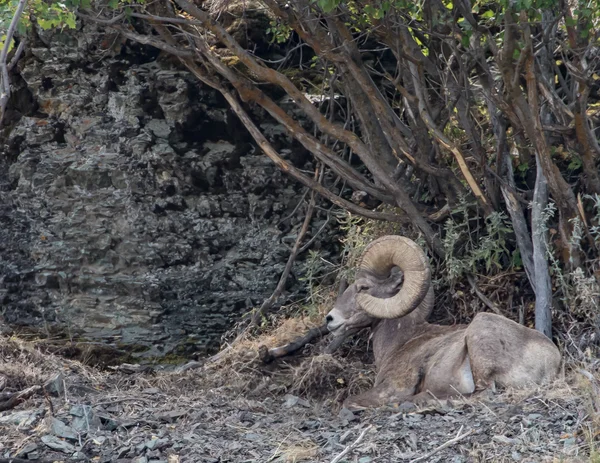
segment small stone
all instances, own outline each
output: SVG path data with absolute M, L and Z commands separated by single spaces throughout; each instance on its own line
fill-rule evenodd
M 45 435 L 41 437 L 41 440 L 45 445 L 54 450 L 70 454 L 74 453 L 76 449 L 73 445 L 65 441 L 59 439 L 58 437 L 50 435 Z
M 168 138 L 171 132 L 171 128 L 167 122 L 168 121 L 156 119 L 152 119 L 146 124 L 146 128 L 148 128 L 157 138 L 161 138 L 166 139 Z
M 512 439 L 502 435 L 495 435 L 494 437 L 493 435 L 493 440 L 500 443 L 508 445 L 512 445 L 517 443 L 517 439 Z
M 72 407 L 71 414 L 74 415 L 73 410 L 80 414 L 76 415 L 71 424 L 72 428 L 79 432 L 94 432 L 100 430 L 102 427 L 102 423 L 100 419 L 94 412 L 91 406 L 87 405 L 81 405 L 75 411 Z
M 35 425 L 35 424 L 44 413 L 44 409 L 38 409 L 34 410 L 26 410 L 15 412 L 5 416 L 0 416 L 0 424 L 10 424 L 18 427 L 25 428 L 29 428 Z
M 357 419 L 358 417 L 350 410 L 344 407 L 340 411 L 338 415 L 338 417 L 342 420 L 349 421 L 353 421 Z
M 73 440 L 77 439 L 77 434 L 74 429 L 73 429 L 60 420 L 56 418 L 52 418 L 50 427 L 53 434 L 59 437 Z
M 296 396 L 290 395 L 289 394 L 284 397 L 285 401 L 284 406 L 287 408 L 291 408 L 297 405 L 303 406 L 304 407 L 308 407 L 310 406 L 309 402 Z
M 141 392 L 148 394 L 158 394 L 161 392 L 160 389 L 156 388 L 149 388 L 145 389 Z
M 38 445 L 34 443 L 27 443 L 23 448 L 16 452 L 15 456 L 17 457 L 21 457 L 30 454 L 38 449 Z
M 116 453 L 116 455 L 117 459 L 121 459 L 125 457 L 130 454 L 133 450 L 133 447 L 129 446 L 124 446 L 126 447 L 121 447 Z
M 403 402 L 397 406 L 397 410 L 398 409 L 402 411 L 412 411 L 416 409 L 417 408 L 415 404 L 411 402 Z
M 285 399 L 284 405 L 286 408 L 290 408 L 295 406 L 298 402 L 299 398 L 295 396 L 291 395 L 287 395 L 283 398 Z
M 117 420 L 112 417 L 108 415 L 97 415 L 103 425 L 104 429 L 108 431 L 113 431 L 118 428 L 120 424 Z
M 156 449 L 157 450 L 151 450 L 147 452 L 146 453 L 147 458 L 151 461 L 153 461 L 161 458 L 162 454 L 161 454 L 160 450 Z
M 572 437 L 568 438 L 563 441 L 563 445 L 565 449 L 568 449 L 575 446 L 576 444 L 576 439 L 575 437 Z
M 170 422 L 168 423 L 173 422 L 182 417 L 186 415 L 187 415 L 188 411 L 186 410 L 181 409 L 177 410 L 174 410 L 157 414 L 155 417 L 161 421 Z
M 59 373 L 45 383 L 44 388 L 49 394 L 56 397 L 64 395 L 64 377 L 62 373 Z
M 83 407 L 87 407 L 84 405 L 73 405 L 69 411 L 69 412 L 72 416 L 81 417 L 85 416 L 86 412 L 85 408 Z
M 152 450 L 154 449 L 159 441 L 159 439 L 158 438 L 154 438 L 150 440 L 145 442 L 145 444 L 144 444 L 147 449 Z

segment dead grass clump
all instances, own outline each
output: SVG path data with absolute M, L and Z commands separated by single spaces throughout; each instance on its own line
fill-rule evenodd
M 35 385 L 41 385 L 61 371 L 66 374 L 74 372 L 83 379 L 95 384 L 102 383 L 101 374 L 94 370 L 86 367 L 79 362 L 67 360 L 57 356 L 40 351 L 35 345 L 35 343 L 11 338 L 0 337 L 0 375 L 6 378 L 6 389 L 16 391 L 22 390 Z
M 42 353 L 35 349 L 31 344 L 24 341 L 4 338 L 0 337 L 0 371 L 6 379 L 6 388 L 14 390 L 21 390 L 31 386 L 41 384 L 62 368 L 59 359 Z
M 342 394 L 349 395 L 357 394 L 371 387 L 373 382 L 373 371 L 367 368 L 359 362 L 354 362 L 345 358 L 337 358 L 331 355 L 321 354 L 303 360 L 297 367 L 293 367 L 292 371 L 290 392 L 305 397 L 321 399 L 332 394 L 338 395 Z
M 263 397 L 267 394 L 274 396 L 289 393 L 307 398 L 342 400 L 344 396 L 357 394 L 371 387 L 375 371 L 372 366 L 365 367 L 356 348 L 348 352 L 331 355 L 320 354 L 321 348 L 331 340 L 325 338 L 316 344 L 307 345 L 302 353 L 278 359 L 268 364 L 262 363 L 258 355 L 259 346 L 271 348 L 288 344 L 319 324 L 320 320 L 305 318 L 289 318 L 280 320 L 277 326 L 267 333 L 254 337 L 247 335 L 224 350 L 215 362 L 209 362 L 199 369 L 179 374 L 169 375 L 171 386 L 179 388 L 183 385 L 207 391 L 217 391 L 242 394 L 248 397 Z
M 279 450 L 279 454 L 283 462 L 288 463 L 295 463 L 305 461 L 314 461 L 315 457 L 317 456 L 319 447 L 311 440 L 305 441 L 288 446 Z
M 273 329 L 258 336 L 246 335 L 231 345 L 224 348 L 218 356 L 218 360 L 206 364 L 200 371 L 192 372 L 186 375 L 187 379 L 194 378 L 196 385 L 206 389 L 224 388 L 237 393 L 246 393 L 254 390 L 280 369 L 276 362 L 270 365 L 265 365 L 259 360 L 258 353 L 259 347 L 264 345 L 270 348 L 284 345 L 303 335 L 311 328 L 318 326 L 317 321 L 309 318 L 289 318 L 278 320 L 278 324 Z M 280 384 L 272 387 L 278 390 L 287 389 L 286 384 Z M 279 375 L 283 383 L 285 383 L 284 377 Z

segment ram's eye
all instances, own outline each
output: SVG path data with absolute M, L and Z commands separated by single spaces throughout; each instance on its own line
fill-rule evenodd
M 358 293 L 366 291 L 370 288 L 369 287 L 367 284 L 357 284 L 356 288 Z

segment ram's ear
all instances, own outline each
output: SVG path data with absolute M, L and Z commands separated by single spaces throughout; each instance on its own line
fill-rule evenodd
M 338 297 L 339 297 L 345 292 L 349 285 L 347 279 L 344 277 L 342 277 L 338 289 Z
M 404 281 L 404 273 L 397 267 L 393 267 L 388 278 L 382 284 L 388 292 L 395 294 L 399 291 Z
M 394 266 L 387 277 L 383 277 L 366 273 L 362 273 L 355 283 L 358 292 L 367 292 L 372 295 L 379 298 L 386 298 L 394 296 L 401 288 L 404 281 L 404 273 L 398 268 Z
M 358 279 L 354 282 L 357 292 L 366 292 L 372 289 L 377 283 L 371 278 L 369 278 L 363 277 Z

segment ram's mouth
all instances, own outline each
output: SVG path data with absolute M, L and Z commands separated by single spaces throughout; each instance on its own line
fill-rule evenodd
M 330 323 L 326 326 L 332 334 L 337 335 L 341 334 L 342 331 L 345 324 L 343 321 L 342 323 L 332 324 L 334 323 Z

